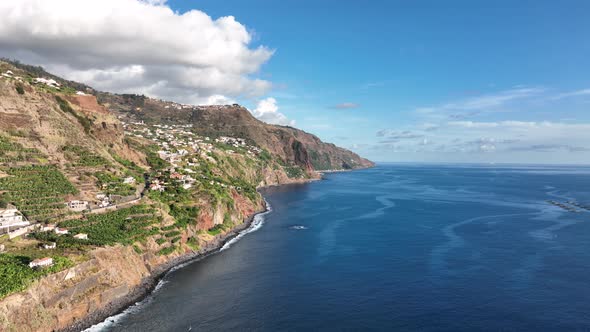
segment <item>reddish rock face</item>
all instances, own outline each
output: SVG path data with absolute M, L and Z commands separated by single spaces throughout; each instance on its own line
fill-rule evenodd
M 248 216 L 254 213 L 255 213 L 256 209 L 252 202 L 240 195 L 235 191 L 232 191 L 232 197 L 234 201 L 234 206 L 235 210 L 239 213 L 241 219 L 245 216 Z
M 208 230 L 214 227 L 214 222 L 212 214 L 209 210 L 201 209 L 197 221 L 197 226 L 198 230 Z
M 94 113 L 105 114 L 109 114 L 109 111 L 103 106 L 98 104 L 96 97 L 93 95 L 74 95 L 72 96 L 66 96 L 66 99 L 71 103 L 81 108 L 84 112 L 89 114 Z

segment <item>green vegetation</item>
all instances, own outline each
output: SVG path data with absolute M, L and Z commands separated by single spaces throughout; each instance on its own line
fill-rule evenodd
M 93 174 L 97 179 L 97 186 L 103 190 L 105 194 L 112 195 L 129 196 L 134 195 L 136 190 L 135 186 L 128 184 L 123 183 L 123 178 L 120 177 L 108 172 L 97 172 Z
M 86 148 L 79 146 L 67 145 L 62 148 L 63 152 L 64 150 L 65 155 L 68 160 L 74 161 L 74 166 L 86 166 L 90 167 L 101 166 L 106 166 L 111 165 L 106 159 L 95 153 L 90 151 Z
M 174 252 L 176 250 L 176 246 L 172 246 L 174 245 L 167 247 L 163 248 L 156 253 L 161 256 L 165 256 L 170 254 Z
M 2 199 L 15 205 L 30 219 L 39 221 L 46 220 L 56 217 L 65 213 L 64 196 L 70 194 L 76 194 L 77 190 L 60 171 L 53 166 L 24 166 L 10 168 L 7 172 L 10 176 L 0 179 L 0 191 L 6 191 Z
M 305 172 L 300 167 L 296 166 L 285 166 L 284 169 L 286 173 L 289 178 L 301 178 L 305 176 Z
M 85 132 L 88 134 L 92 131 L 91 130 L 93 124 L 92 120 L 86 117 L 87 116 L 80 115 L 72 109 L 72 108 L 68 102 L 59 96 L 56 95 L 55 98 L 58 103 L 60 108 L 63 112 L 68 113 L 74 116 L 83 127 Z
M 314 169 L 319 170 L 327 170 L 332 168 L 331 162 L 328 154 L 326 153 L 321 154 L 314 150 L 308 150 L 308 151 L 312 165 L 313 165 Z
M 177 226 L 184 228 L 190 224 L 195 222 L 199 212 L 199 208 L 195 206 L 182 206 L 178 204 L 169 204 L 170 209 L 169 213 L 175 218 Z
M 181 234 L 181 232 L 176 230 L 174 231 L 172 231 L 164 234 L 165 237 L 168 238 L 175 237 Z
M 138 254 L 142 254 L 143 252 L 143 250 L 136 245 L 134 243 L 133 247 L 134 251 Z
M 160 158 L 156 152 L 160 148 L 156 145 L 150 145 L 148 146 L 138 146 L 139 149 L 144 152 L 146 156 L 146 160 L 148 164 L 152 169 L 154 171 L 163 170 L 170 165 L 164 160 Z
M 194 237 L 190 237 L 187 241 L 187 243 L 186 244 L 192 249 L 196 251 L 200 249 L 200 247 L 198 239 Z
M 222 224 L 215 225 L 214 227 L 208 230 L 208 233 L 213 236 L 214 236 L 218 235 L 224 231 L 231 230 L 235 225 L 231 219 L 231 215 L 230 214 L 226 212 L 224 216 L 224 220 Z
M 129 170 L 129 175 L 134 177 L 137 182 L 142 181 L 142 177 L 144 172 L 144 169 L 140 167 L 135 163 L 132 161 L 130 161 L 119 156 L 117 154 L 111 153 L 112 157 L 119 163 Z
M 272 157 L 270 153 L 266 150 L 261 150 L 263 151 L 259 153 L 258 156 L 262 161 L 266 162 L 270 162 L 272 159 Z
M 20 144 L 13 142 L 8 138 L 0 135 L 0 163 L 28 162 L 35 161 L 45 157 L 40 151 L 34 148 L 25 148 Z M 17 134 L 12 136 L 18 136 L 18 134 L 23 134 L 19 131 L 12 131 L 11 134 Z
M 34 280 L 46 275 L 60 271 L 72 266 L 73 264 L 68 258 L 58 256 L 53 258 L 55 264 L 51 267 L 36 269 L 31 269 L 28 265 L 32 258 L 25 256 L 19 256 L 7 254 L 0 254 L 0 280 L 3 280 L 0 284 L 0 299 L 12 293 L 24 290 Z
M 20 83 L 19 83 L 16 85 L 16 89 L 17 93 L 18 93 L 22 95 L 25 93 L 24 86 Z
M 36 239 L 52 240 L 60 246 L 76 245 L 82 243 L 89 245 L 111 245 L 118 244 L 130 245 L 136 242 L 141 242 L 146 240 L 148 236 L 154 235 L 159 233 L 159 229 L 148 227 L 160 221 L 160 217 L 155 216 L 155 210 L 151 207 L 144 205 L 137 205 L 127 208 L 125 208 L 102 214 L 93 214 L 87 215 L 85 219 L 70 220 L 59 223 L 59 226 L 67 228 L 74 233 L 84 233 L 88 234 L 88 240 L 77 240 L 69 236 L 60 236 L 53 238 L 44 238 L 53 236 L 53 234 L 43 233 L 35 233 Z

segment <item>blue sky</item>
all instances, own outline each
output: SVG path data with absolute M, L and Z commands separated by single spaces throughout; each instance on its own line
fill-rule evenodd
M 107 91 L 144 94 L 154 97 L 195 104 L 239 102 L 249 108 L 255 116 L 267 122 L 292 125 L 378 161 L 565 163 L 590 163 L 590 26 L 588 1 L 489 1 L 223 0 L 56 0 L 50 3 L 30 0 L 0 3 L 0 16 L 9 18 L 0 28 L 0 54 L 45 67 L 57 73 Z
M 254 32 L 255 42 L 276 50 L 273 56 L 261 69 L 260 75 L 272 81 L 274 88 L 268 94 L 276 99 L 280 111 L 296 122 L 296 126 L 379 161 L 573 162 L 589 162 L 590 139 L 582 133 L 585 124 L 589 123 L 590 89 L 590 3 L 583 1 L 322 1 L 233 1 L 202 0 L 198 1 L 171 1 L 171 6 L 181 11 L 196 7 L 214 17 L 231 15 Z M 526 126 L 537 126 L 527 141 L 520 136 L 527 134 Z M 341 108 L 335 107 L 346 102 L 359 107 Z M 256 107 L 251 100 L 242 100 L 247 106 Z M 446 143 L 447 149 L 429 145 Z M 572 137 L 561 137 L 565 130 Z M 451 146 L 456 139 L 460 139 L 456 147 Z M 547 139 L 542 138 L 545 131 L 549 131 Z

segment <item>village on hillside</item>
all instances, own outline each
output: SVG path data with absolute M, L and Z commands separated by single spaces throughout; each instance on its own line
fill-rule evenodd
M 240 187 L 214 180 L 198 171 L 202 163 L 216 163 L 215 154 L 244 154 L 253 158 L 257 157 L 263 150 L 256 146 L 248 145 L 244 139 L 224 136 L 213 139 L 199 136 L 190 131 L 191 125 L 147 125 L 140 122 L 122 123 L 126 135 L 145 140 L 151 141 L 159 149 L 155 152 L 159 158 L 166 162 L 170 165 L 149 176 L 143 176 L 139 182 L 137 176 L 129 176 L 121 177 L 117 185 L 132 189 L 127 196 L 118 195 L 110 190 L 113 186 L 112 182 L 98 180 L 97 188 L 105 191 L 88 190 L 93 192 L 94 200 L 73 199 L 62 203 L 72 215 L 92 213 L 100 213 L 113 210 L 139 202 L 146 192 L 153 191 L 164 192 L 167 186 L 173 182 L 186 190 L 190 189 L 199 181 L 206 181 L 209 185 L 241 190 Z M 30 219 L 14 205 L 8 204 L 0 209 L 0 234 L 6 234 L 10 239 L 21 236 L 34 231 L 53 232 L 59 235 L 69 234 L 67 229 L 58 227 L 55 223 L 42 224 L 34 218 Z M 87 239 L 87 234 L 78 234 L 78 239 Z
M 18 110 L 20 115 L 30 116 L 49 111 L 53 121 L 70 134 L 40 145 L 37 125 L 0 131 L 0 274 L 4 283 L 0 285 L 0 298 L 25 289 L 34 280 L 89 260 L 95 248 L 120 245 L 132 248 L 139 255 L 165 256 L 201 250 L 207 243 L 233 229 L 263 202 L 255 188 L 267 180 L 265 176 L 274 176 L 273 181 L 304 178 L 307 174 L 296 165 L 288 164 L 240 135 L 200 136 L 190 124 L 145 123 L 134 118 L 107 111 L 90 88 L 50 76 L 41 76 L 0 61 L 0 82 L 3 89 L 15 89 L 9 95 L 15 102 L 41 100 L 49 105 L 49 109 Z M 201 106 L 161 102 L 150 106 L 162 108 L 197 108 Z M 132 110 L 136 107 L 130 102 L 121 104 Z M 60 132 L 51 126 L 49 135 Z M 106 138 L 98 135 L 114 135 Z

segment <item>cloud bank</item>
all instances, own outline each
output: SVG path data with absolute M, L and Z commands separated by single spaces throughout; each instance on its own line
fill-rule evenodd
M 241 96 L 251 97 L 263 95 L 271 86 L 271 82 L 253 77 L 273 54 L 273 50 L 263 46 L 252 47 L 252 33 L 232 16 L 213 19 L 204 12 L 193 10 L 183 13 L 175 12 L 167 6 L 165 0 L 103 0 L 99 1 L 81 0 L 20 0 L 0 2 L 0 53 L 4 56 L 16 58 L 22 61 L 41 65 L 58 74 L 70 79 L 81 81 L 101 90 L 125 93 L 141 93 L 154 97 L 198 104 L 214 100 L 225 100 Z

